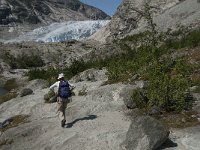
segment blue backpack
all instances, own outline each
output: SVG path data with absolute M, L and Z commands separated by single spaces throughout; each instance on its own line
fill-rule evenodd
M 71 96 L 71 92 L 68 81 L 63 80 L 61 81 L 60 81 L 59 85 L 58 96 L 62 98 L 67 98 Z

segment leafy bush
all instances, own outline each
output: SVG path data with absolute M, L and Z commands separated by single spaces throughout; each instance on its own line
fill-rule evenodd
M 155 69 L 157 70 L 152 71 L 151 76 L 150 74 L 149 86 L 147 90 L 147 96 L 149 100 L 148 103 L 149 106 L 153 106 L 155 105 L 165 109 L 167 111 L 176 111 L 174 110 L 180 111 L 187 107 L 186 95 L 186 91 L 188 88 L 189 87 L 188 80 L 181 75 L 181 74 L 174 76 L 172 76 L 164 71 L 162 71 L 162 66 L 157 66 L 159 67 Z
M 56 68 L 50 67 L 46 69 L 31 69 L 27 74 L 27 75 L 29 78 L 29 80 L 38 79 L 43 79 L 48 80 L 50 84 L 51 84 L 57 80 L 57 77 L 60 72 L 64 73 L 66 78 L 69 79 L 79 73 L 85 70 L 92 68 L 98 68 L 100 69 L 106 66 L 107 64 L 107 60 L 100 60 L 102 59 L 96 60 L 95 59 L 87 62 L 85 62 L 82 60 L 77 60 L 73 61 L 71 65 L 66 67 L 60 68 Z
M 174 37 L 172 32 L 172 36 L 165 41 L 165 47 L 170 48 L 178 49 L 186 47 L 192 48 L 195 47 L 200 46 L 200 30 L 196 30 L 188 33 L 189 32 L 184 33 L 184 28 L 183 31 L 180 32 L 175 36 Z M 176 37 L 180 36 L 179 37 L 179 38 Z
M 138 89 L 133 90 L 132 97 L 131 95 L 132 100 L 133 100 L 138 108 L 142 109 L 143 108 L 147 108 L 147 103 L 148 101 L 146 97 L 145 96 L 144 90 L 143 92 L 142 89 L 136 88 Z
M 145 93 L 143 97 L 147 97 L 147 101 L 144 101 L 144 98 L 141 97 L 141 92 L 137 91 L 134 91 L 132 98 L 136 103 L 136 105 L 140 108 L 144 108 L 148 110 L 150 108 L 154 106 L 157 106 L 163 110 L 168 112 L 173 111 L 181 111 L 181 110 L 190 108 L 192 101 L 187 99 L 188 97 L 188 89 L 190 85 L 189 80 L 187 77 L 188 70 L 190 70 L 190 67 L 184 68 L 184 66 L 187 66 L 187 62 L 183 63 L 183 60 L 178 60 L 178 61 L 174 63 L 168 59 L 161 63 L 157 62 L 154 62 L 150 68 L 148 70 L 148 78 L 149 84 L 147 88 L 146 89 L 145 88 L 143 93 Z M 182 67 L 183 68 L 179 67 L 180 63 L 181 61 Z M 172 73 L 175 69 L 176 70 L 176 74 Z
M 54 100 L 57 99 L 56 93 L 52 90 L 49 90 L 47 94 L 44 95 L 44 99 L 46 103 L 50 103 L 53 97 Z
M 39 55 L 33 55 L 35 54 L 28 55 L 23 53 L 23 54 L 16 56 L 16 57 L 8 53 L 5 53 L 4 58 L 5 61 L 9 64 L 12 69 L 26 69 L 36 67 L 40 67 L 44 66 L 44 63 L 42 59 Z
M 60 69 L 55 68 L 51 67 L 50 67 L 46 69 L 33 69 L 29 70 L 29 73 L 28 71 L 27 75 L 29 78 L 29 80 L 39 79 L 43 79 L 48 81 L 50 85 L 51 84 L 54 83 L 57 79 L 58 74 L 60 73 Z

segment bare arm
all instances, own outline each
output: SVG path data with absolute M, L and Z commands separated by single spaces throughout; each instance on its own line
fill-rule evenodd
M 70 85 L 70 87 L 72 91 L 75 87 L 73 84 L 68 81 L 69 87 Z
M 53 89 L 58 87 L 58 82 L 55 82 L 54 84 L 50 86 L 50 89 L 53 90 L 55 90 Z

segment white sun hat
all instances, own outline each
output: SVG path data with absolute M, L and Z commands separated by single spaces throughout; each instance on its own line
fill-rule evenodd
M 62 73 L 58 75 L 58 79 L 64 78 L 64 74 Z

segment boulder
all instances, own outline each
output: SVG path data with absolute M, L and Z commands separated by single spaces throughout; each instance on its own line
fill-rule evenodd
M 120 84 L 114 84 L 102 86 L 97 89 L 92 91 L 88 91 L 87 94 L 87 99 L 91 99 L 96 101 L 109 102 L 120 102 L 122 105 L 124 99 L 129 100 L 131 96 L 131 92 L 134 88 L 134 86 L 128 84 L 124 84 L 118 83 Z
M 23 97 L 29 95 L 33 93 L 33 90 L 29 88 L 25 88 L 21 90 L 23 91 L 20 92 L 20 96 Z
M 155 106 L 154 106 L 150 108 L 148 112 L 149 115 L 160 115 L 161 113 L 161 109 L 159 107 Z
M 88 81 L 92 81 L 92 82 L 105 80 L 105 82 L 108 78 L 107 71 L 106 69 L 99 70 L 92 68 L 93 69 L 89 69 L 77 75 L 71 79 L 73 83 L 74 82 Z
M 142 89 L 148 87 L 148 81 L 138 80 L 140 81 L 135 81 L 135 83 L 137 87 Z
M 122 149 L 131 150 L 154 150 L 158 148 L 160 146 L 167 140 L 169 135 L 169 131 L 166 126 L 165 126 L 157 120 L 151 117 L 147 116 L 143 116 L 137 118 L 132 121 L 126 136 L 126 140 L 122 143 Z
M 48 93 L 44 95 L 44 99 L 45 101 L 49 101 L 49 97 Z
M 49 90 L 49 92 L 48 93 L 44 95 L 44 98 L 45 102 L 50 103 L 56 102 L 57 100 L 57 96 L 56 96 L 54 91 L 53 90 Z
M 26 84 L 26 88 L 31 88 L 33 90 L 43 89 L 48 87 L 49 85 L 48 81 L 41 79 L 34 79 L 36 80 L 29 81 L 27 85 Z

